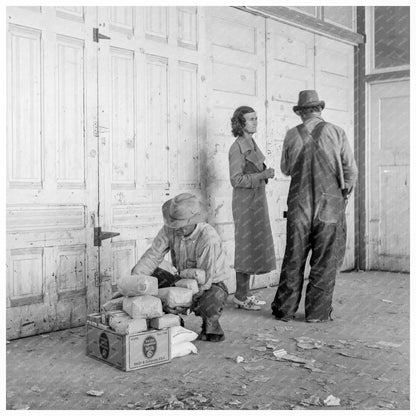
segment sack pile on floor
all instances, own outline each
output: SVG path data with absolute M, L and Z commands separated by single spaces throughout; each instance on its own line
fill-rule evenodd
M 171 328 L 170 334 L 171 340 L 171 358 L 181 357 L 187 355 L 191 353 L 197 353 L 197 348 L 192 342 L 197 338 L 198 334 L 181 326 L 176 326 Z
M 106 324 L 117 333 L 125 335 L 146 331 L 150 329 L 158 329 L 171 328 L 171 358 L 179 357 L 198 352 L 192 341 L 197 338 L 197 334 L 180 326 L 180 318 L 178 314 L 165 313 L 163 309 L 183 312 L 192 305 L 192 295 L 198 292 L 198 284 L 194 278 L 179 280 L 175 287 L 171 287 L 158 289 L 158 280 L 154 277 L 141 274 L 118 279 L 117 286 L 119 293 L 124 296 L 109 301 L 103 305 L 102 310 L 105 314 Z

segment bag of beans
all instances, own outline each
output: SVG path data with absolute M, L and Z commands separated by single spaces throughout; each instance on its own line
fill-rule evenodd
M 157 296 L 158 292 L 158 281 L 156 277 L 146 275 L 142 274 L 134 274 L 136 275 L 127 276 L 120 278 L 117 282 L 117 288 L 120 293 L 125 296 L 133 296 L 146 295 Z
M 161 299 L 162 303 L 170 308 L 175 308 L 179 306 L 183 307 L 187 307 L 191 306 L 192 302 L 192 297 L 193 295 L 192 290 L 182 287 L 178 287 L 174 287 L 160 288 L 158 291 L 158 297 Z
M 163 315 L 162 304 L 161 300 L 157 297 L 148 295 L 142 295 L 144 296 L 125 297 L 123 303 L 123 310 L 131 316 L 129 317 L 136 319 L 140 318 L 151 319 L 156 317 L 160 317 Z
M 181 279 L 175 283 L 175 286 L 178 287 L 183 287 L 191 290 L 192 291 L 192 295 L 197 294 L 199 290 L 197 281 L 193 279 Z

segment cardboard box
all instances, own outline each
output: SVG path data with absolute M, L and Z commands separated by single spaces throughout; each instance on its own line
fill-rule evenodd
M 87 315 L 87 321 L 98 324 L 106 324 L 105 314 L 101 313 L 93 313 L 95 314 L 91 314 Z
M 87 355 L 105 362 L 122 370 L 129 371 L 165 363 L 170 361 L 171 354 L 170 337 L 169 329 L 144 331 L 140 333 L 127 335 L 120 335 L 111 330 L 102 329 L 87 323 Z

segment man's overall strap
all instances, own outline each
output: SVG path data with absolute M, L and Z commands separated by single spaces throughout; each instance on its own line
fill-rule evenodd
M 315 143 L 317 141 L 323 128 L 327 123 L 324 121 L 322 121 L 315 126 L 311 133 L 307 130 L 304 124 L 301 124 L 296 127 L 298 131 L 305 143 L 309 140 L 310 136 L 314 139 Z

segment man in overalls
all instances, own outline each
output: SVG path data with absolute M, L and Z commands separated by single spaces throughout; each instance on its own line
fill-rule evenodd
M 294 318 L 300 302 L 304 278 L 305 265 L 309 251 L 312 250 L 310 262 L 311 267 L 305 300 L 305 321 L 310 322 L 323 322 L 331 320 L 332 300 L 336 276 L 342 265 L 346 244 L 346 232 L 345 209 L 348 197 L 356 181 L 358 173 L 352 150 L 343 129 L 322 119 L 321 112 L 325 106 L 325 102 L 319 100 L 316 90 L 306 90 L 299 93 L 298 105 L 293 107 L 294 112 L 301 117 L 303 123 L 287 132 L 282 150 L 281 169 L 284 174 L 291 177 L 288 200 L 286 248 L 281 271 L 279 285 L 272 306 L 273 315 L 279 320 L 288 321 Z

